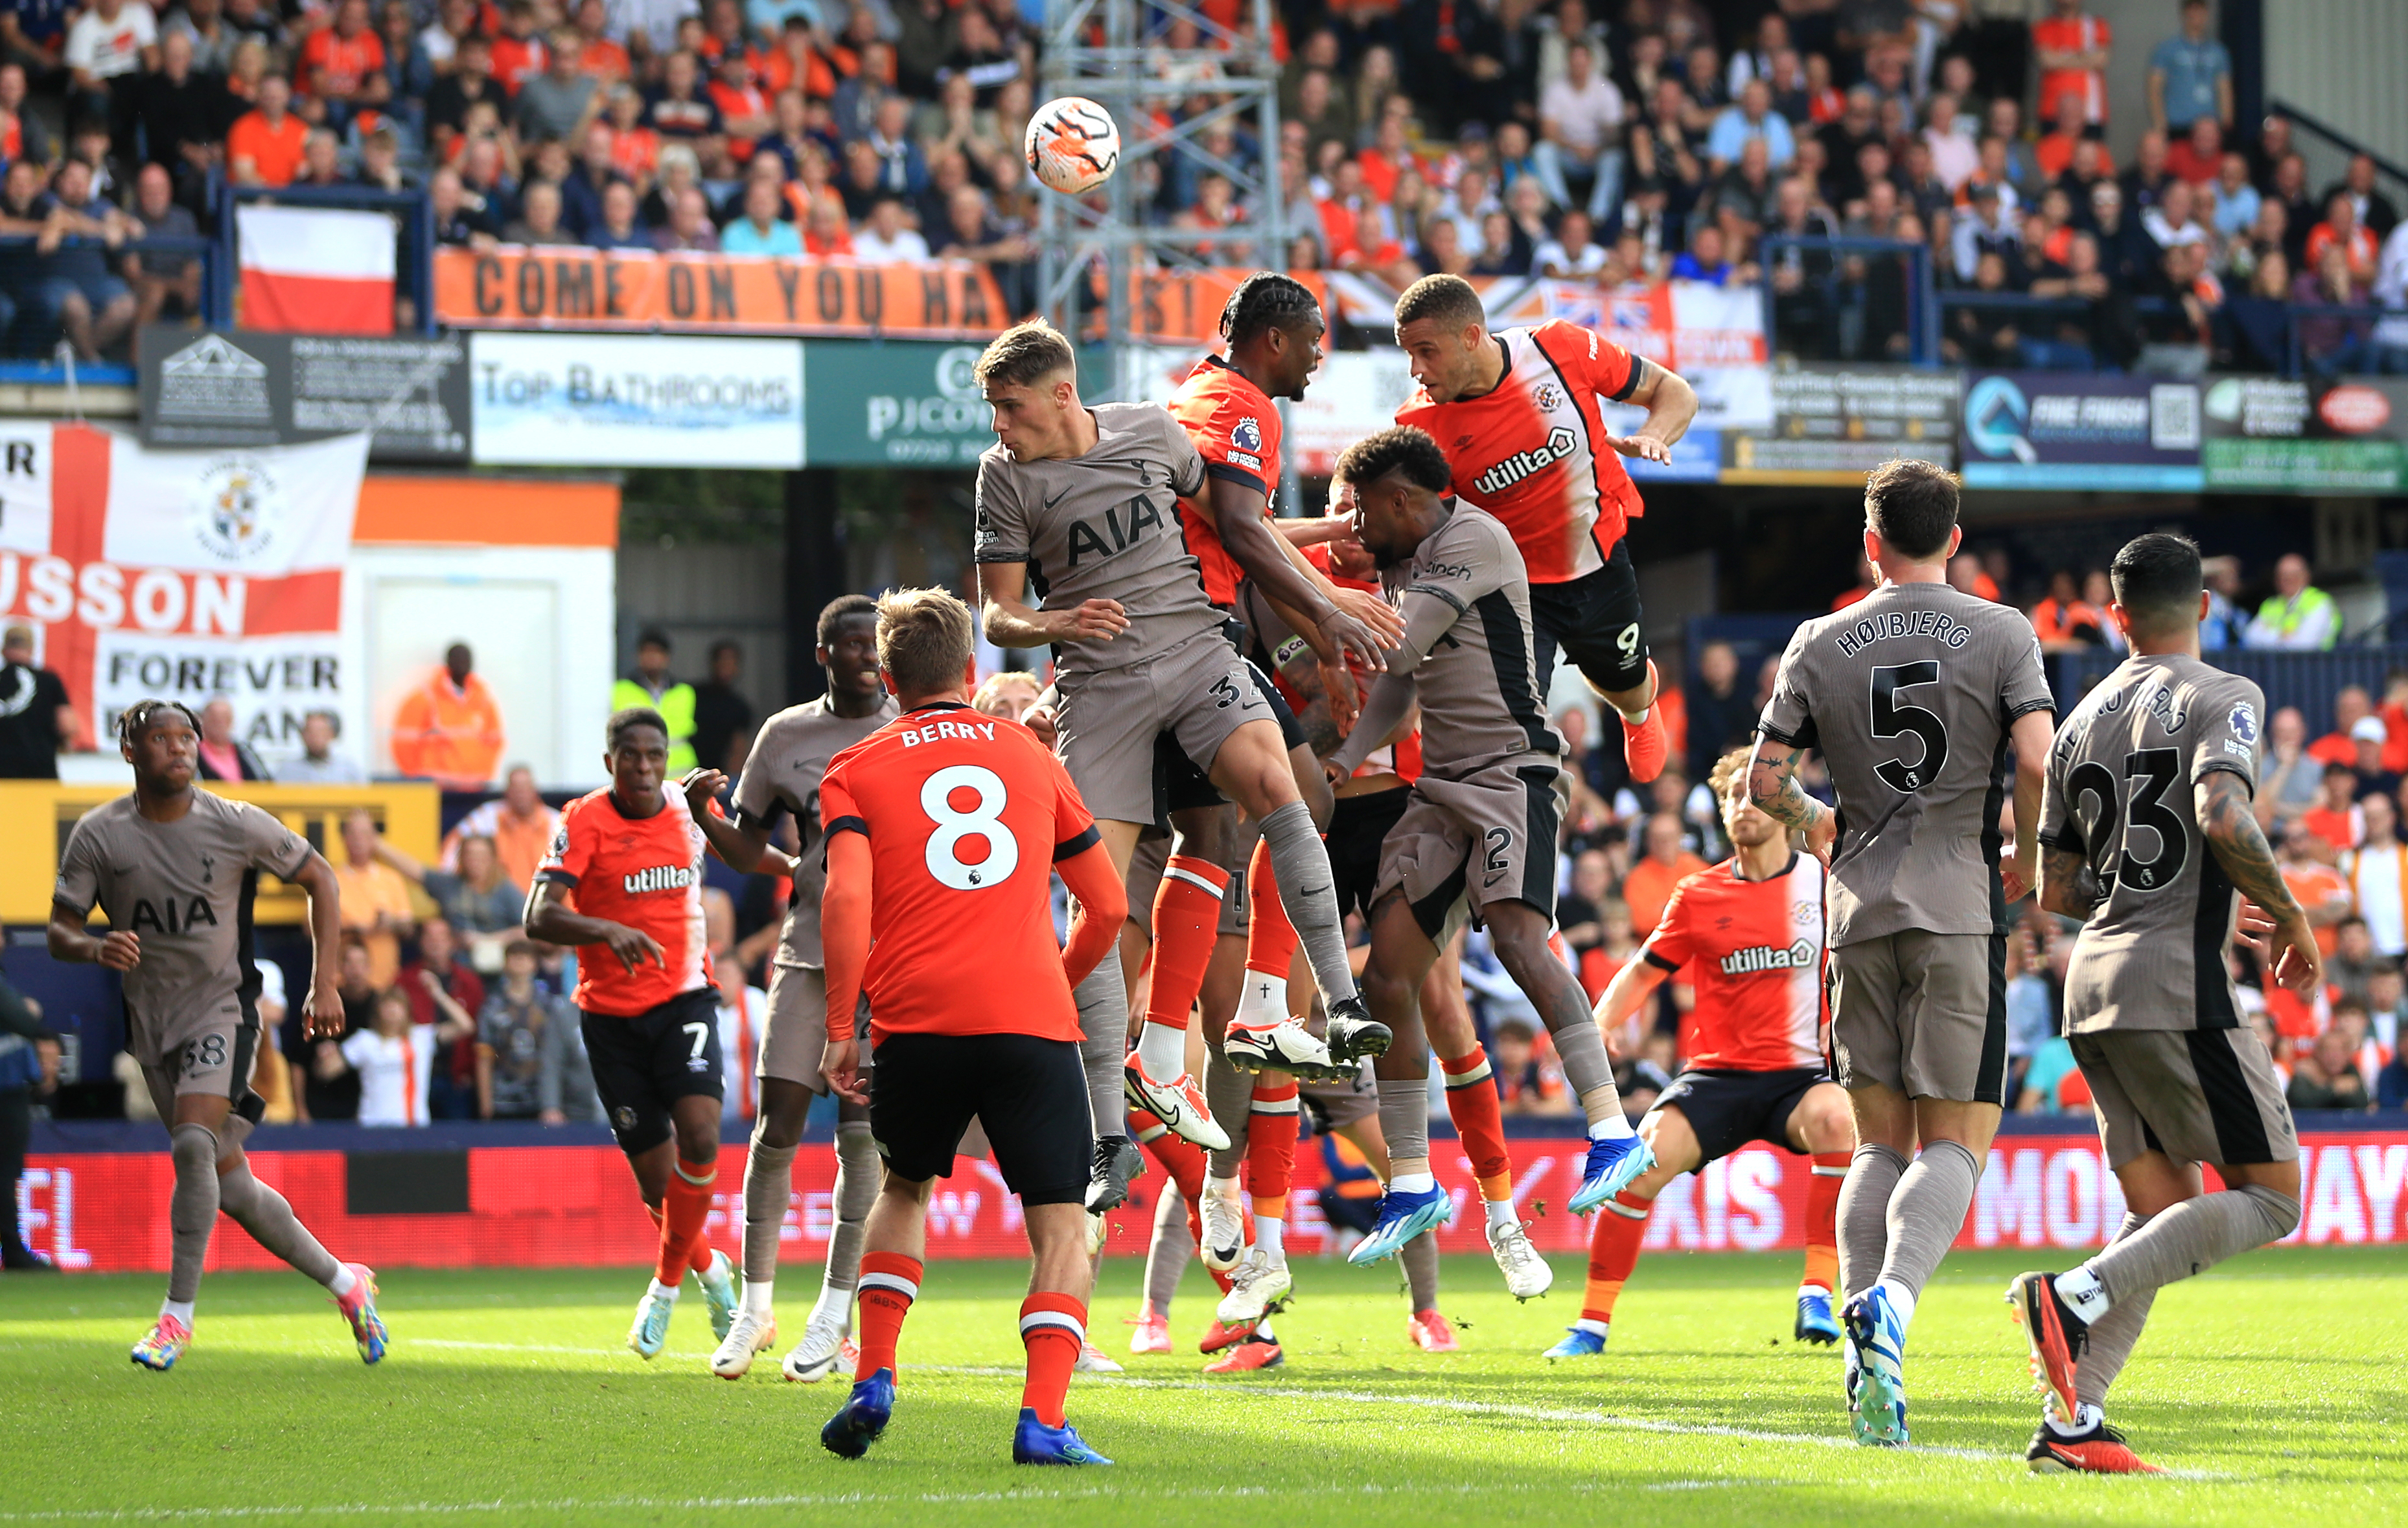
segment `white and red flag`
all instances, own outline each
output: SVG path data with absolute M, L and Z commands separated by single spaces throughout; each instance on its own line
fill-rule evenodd
M 196 709 L 218 694 L 232 700 L 244 739 L 272 749 L 288 748 L 306 711 L 323 708 L 342 714 L 347 733 L 364 718 L 358 678 L 345 674 L 341 586 L 366 461 L 368 436 L 362 433 L 303 445 L 204 450 L 148 450 L 135 437 L 75 424 L 29 421 L 0 424 L 0 621 L 35 626 L 42 664 L 62 675 L 74 704 L 106 750 L 116 713 L 145 695 L 179 700 Z
M 393 219 L 380 212 L 245 205 L 236 209 L 242 328 L 332 335 L 393 334 L 396 235 Z

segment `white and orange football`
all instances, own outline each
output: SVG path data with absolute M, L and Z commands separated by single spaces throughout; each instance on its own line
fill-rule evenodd
M 1072 96 L 1054 99 L 1038 107 L 1027 124 L 1024 155 L 1036 178 L 1050 189 L 1068 195 L 1081 195 L 1107 182 L 1117 166 L 1121 150 L 1120 133 L 1108 110 L 1090 99 Z

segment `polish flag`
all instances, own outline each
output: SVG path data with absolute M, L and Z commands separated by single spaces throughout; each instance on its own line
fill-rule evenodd
M 241 206 L 237 210 L 243 328 L 322 334 L 389 334 L 393 332 L 396 233 L 393 220 L 384 213 L 264 206 Z

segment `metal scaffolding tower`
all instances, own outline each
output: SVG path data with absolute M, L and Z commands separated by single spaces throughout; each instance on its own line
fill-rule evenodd
M 1041 192 L 1039 312 L 1073 339 L 1100 341 L 1110 399 L 1123 395 L 1128 346 L 1146 344 L 1149 336 L 1131 325 L 1135 278 L 1148 268 L 1231 265 L 1233 246 L 1252 246 L 1254 265 L 1283 268 L 1286 250 L 1285 207 L 1280 174 L 1279 76 L 1270 52 L 1272 13 L 1269 0 L 1251 0 L 1253 37 L 1221 25 L 1189 0 L 1048 0 L 1039 102 L 1073 94 L 1096 101 L 1110 112 L 1122 132 L 1122 162 L 1096 207 L 1089 200 Z M 1228 179 L 1247 221 L 1223 229 L 1179 229 L 1153 222 L 1139 204 L 1140 166 L 1152 159 L 1168 172 L 1182 157 Z M 1240 127 L 1251 119 L 1256 142 L 1254 154 L 1226 158 L 1204 146 L 1204 135 L 1223 121 Z M 1154 126 L 1155 109 L 1200 95 L 1217 98 L 1215 105 L 1162 131 Z M 1193 22 L 1200 42 L 1229 45 L 1176 50 L 1162 40 L 1179 18 Z M 1105 292 L 1098 306 L 1089 283 L 1099 273 Z M 1100 305 L 1100 333 L 1091 321 Z

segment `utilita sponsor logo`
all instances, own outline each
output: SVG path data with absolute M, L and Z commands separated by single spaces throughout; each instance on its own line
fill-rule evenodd
M 1815 947 L 1809 941 L 1801 939 L 1786 947 L 1762 946 L 1749 947 L 1733 951 L 1719 962 L 1720 969 L 1727 975 L 1740 975 L 1773 970 L 1801 969 L 1813 964 L 1815 959 Z
M 1511 486 L 1573 454 L 1577 443 L 1574 432 L 1568 427 L 1558 426 L 1551 430 L 1544 447 L 1516 453 L 1499 462 L 1479 477 L 1472 485 L 1476 493 L 1492 494 Z
M 666 865 L 647 868 L 624 877 L 624 888 L 626 893 L 635 894 L 657 891 L 684 889 L 696 883 L 700 878 L 700 871 L 692 865 Z
M 2317 403 L 2318 413 L 2328 426 L 2344 435 L 2365 435 L 2382 429 L 2390 420 L 2391 407 L 2388 398 L 2380 391 L 2361 386 L 2344 385 L 2330 390 Z

